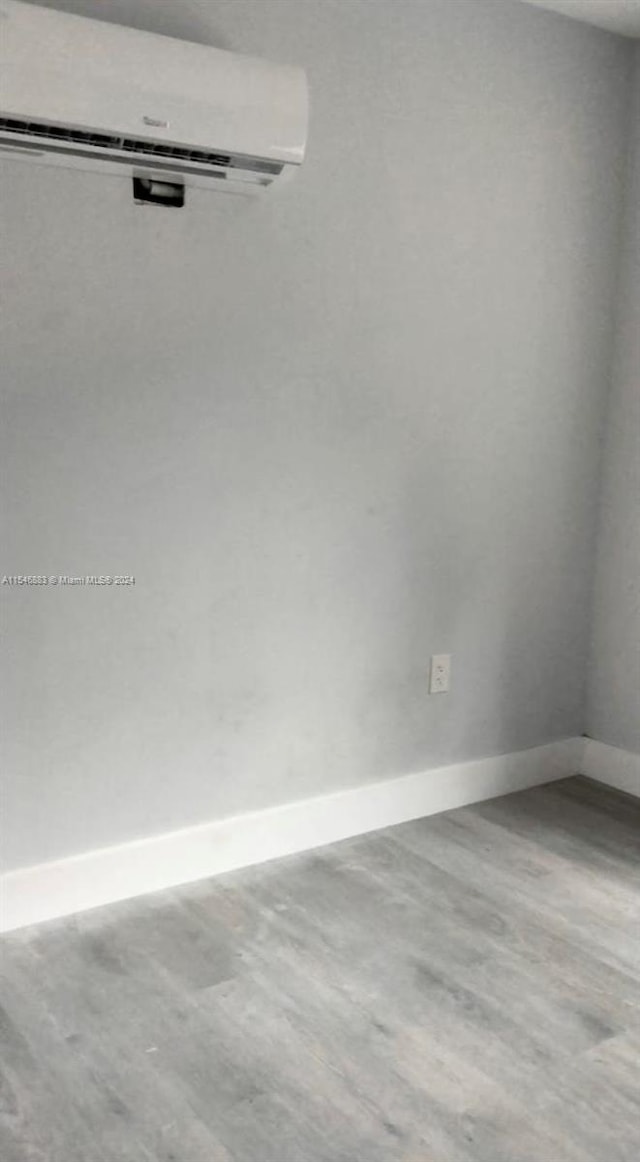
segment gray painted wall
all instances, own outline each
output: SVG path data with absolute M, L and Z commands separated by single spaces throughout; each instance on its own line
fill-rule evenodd
M 592 651 L 589 674 L 588 734 L 594 738 L 640 754 L 640 48 L 637 48 L 629 177 L 613 379 L 607 419 L 594 606 Z
M 10 497 L 2 573 L 135 574 L 135 589 L 5 589 L 5 866 L 20 866 L 220 816 L 434 765 L 543 743 L 582 730 L 598 450 L 607 369 L 631 48 L 614 37 L 520 4 L 456 0 L 202 0 L 160 5 L 154 0 L 66 0 L 65 7 L 307 66 L 313 95 L 310 148 L 303 174 L 281 197 L 250 204 L 194 192 L 184 213 L 134 207 L 126 182 L 4 163 L 1 189 L 7 295 L 2 335 L 7 401 L 3 456 Z M 453 652 L 455 681 L 449 697 L 426 697 L 430 653 Z

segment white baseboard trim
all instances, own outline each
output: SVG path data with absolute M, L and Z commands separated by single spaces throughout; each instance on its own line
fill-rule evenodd
M 0 931 L 7 931 L 259 863 L 407 821 L 562 778 L 578 771 L 583 741 L 575 737 L 519 752 L 436 768 L 243 815 L 218 820 L 169 833 L 7 873 L 0 882 Z
M 583 741 L 583 752 L 579 768 L 581 773 L 593 779 L 630 794 L 640 797 L 640 755 L 635 753 L 585 737 Z

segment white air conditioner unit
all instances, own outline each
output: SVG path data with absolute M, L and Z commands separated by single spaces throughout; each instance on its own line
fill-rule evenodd
M 304 158 L 308 114 L 306 77 L 302 70 L 246 56 L 12 0 L 0 0 L 0 158 L 114 173 L 137 179 L 138 190 L 160 192 L 190 185 L 239 194 L 260 192 L 294 172 Z

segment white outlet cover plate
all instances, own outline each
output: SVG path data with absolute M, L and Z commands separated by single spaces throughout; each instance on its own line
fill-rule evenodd
M 447 654 L 433 655 L 431 661 L 429 691 L 432 694 L 449 692 L 450 688 L 451 668 L 451 655 Z

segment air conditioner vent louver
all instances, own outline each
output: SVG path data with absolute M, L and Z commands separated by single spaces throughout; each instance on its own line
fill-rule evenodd
M 107 148 L 118 148 L 122 138 L 70 128 L 58 125 L 49 125 L 42 123 L 0 117 L 0 130 L 26 136 L 31 136 L 35 135 L 63 140 L 77 141 Z
M 283 164 L 249 156 L 217 153 L 201 149 L 175 145 L 166 142 L 149 139 L 135 139 L 105 134 L 66 126 L 0 117 L 0 132 L 10 133 L 16 137 L 38 137 L 83 144 L 102 150 L 106 149 L 121 153 L 127 153 L 150 157 L 164 157 L 200 165 L 222 167 L 272 175 L 276 176 L 282 172 Z
M 123 139 L 121 146 L 125 151 L 171 157 L 226 167 L 233 167 L 235 163 L 231 155 L 212 153 L 197 149 L 191 150 L 187 148 L 164 143 L 139 140 Z M 275 172 L 272 168 L 264 169 L 272 163 L 262 163 L 255 159 L 255 164 L 251 168 L 258 169 L 262 172 Z M 275 167 L 278 171 L 283 167 Z

